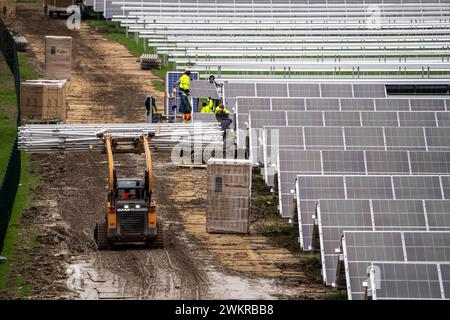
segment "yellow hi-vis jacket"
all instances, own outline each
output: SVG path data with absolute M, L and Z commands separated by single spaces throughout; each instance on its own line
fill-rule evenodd
M 212 112 L 214 109 L 214 101 L 213 99 L 209 99 L 208 102 L 208 106 Z
M 184 74 L 179 78 L 179 85 L 180 89 L 189 90 L 190 88 L 190 77 L 188 75 Z
M 212 111 L 211 107 L 209 105 L 207 105 L 203 107 L 202 106 L 201 113 L 211 113 Z
M 218 107 L 217 106 L 214 112 L 216 114 L 220 112 L 223 112 L 224 114 L 228 114 L 230 113 L 228 109 L 225 107 L 224 106 L 223 110 Z

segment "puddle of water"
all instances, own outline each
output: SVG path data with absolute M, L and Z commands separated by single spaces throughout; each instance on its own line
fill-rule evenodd
M 282 288 L 275 284 L 274 280 L 258 278 L 254 279 L 248 279 L 237 276 L 227 275 L 220 272 L 213 271 L 209 271 L 208 274 L 210 285 L 207 295 L 204 299 L 232 299 L 245 300 L 252 299 L 256 300 L 271 299 L 276 299 L 281 295 L 293 295 L 293 290 Z
M 87 300 L 110 299 L 133 299 L 134 295 L 123 293 L 125 292 L 124 283 L 121 282 L 118 276 L 105 270 L 99 270 L 93 266 L 92 262 L 86 259 L 87 260 L 76 260 L 69 264 L 66 271 L 68 275 L 67 285 L 69 289 L 76 293 L 75 299 Z

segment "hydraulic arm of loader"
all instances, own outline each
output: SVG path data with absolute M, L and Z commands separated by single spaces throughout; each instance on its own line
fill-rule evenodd
M 148 223 L 149 233 L 156 236 L 157 232 L 157 223 L 156 210 L 156 206 L 152 204 L 153 183 L 152 166 L 152 161 L 150 149 L 149 144 L 151 139 L 154 135 L 154 133 L 145 134 L 140 137 L 142 141 L 143 148 L 145 152 L 146 162 L 146 175 L 145 179 L 146 183 L 146 191 L 148 199 L 149 204 L 148 219 Z
M 105 145 L 105 149 L 108 159 L 108 170 L 109 174 L 108 181 L 108 192 L 107 215 L 107 223 L 108 229 L 117 229 L 117 219 L 115 209 L 115 203 L 116 181 L 116 174 L 114 168 L 113 154 L 112 145 L 112 136 L 103 137 L 103 141 Z

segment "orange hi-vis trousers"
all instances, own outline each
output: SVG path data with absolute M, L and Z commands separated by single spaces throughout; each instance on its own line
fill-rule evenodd
M 183 122 L 190 122 L 191 118 L 191 114 L 189 113 L 184 113 L 183 116 Z

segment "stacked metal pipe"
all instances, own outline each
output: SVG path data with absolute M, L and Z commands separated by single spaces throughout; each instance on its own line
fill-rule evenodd
M 223 143 L 223 132 L 219 123 L 214 122 L 194 123 L 164 123 L 156 124 L 148 123 L 126 124 L 61 124 L 57 125 L 41 124 L 26 125 L 19 127 L 18 137 L 19 139 L 19 149 L 29 152 L 38 153 L 61 151 L 65 152 L 69 151 L 73 152 L 94 150 L 99 151 L 103 150 L 103 144 L 98 135 L 100 133 L 109 134 L 114 138 L 133 138 L 145 133 L 153 132 L 155 135 L 152 140 L 152 146 L 156 146 L 160 149 L 171 149 L 180 143 L 200 145 L 204 148 L 212 144 L 217 145 Z

